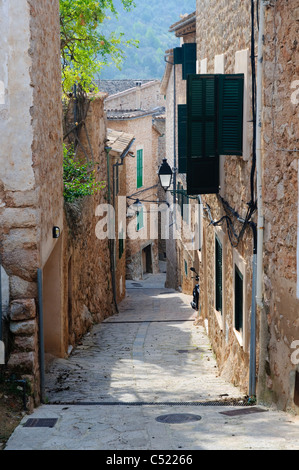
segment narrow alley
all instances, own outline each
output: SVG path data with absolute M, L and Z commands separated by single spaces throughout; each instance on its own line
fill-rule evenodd
M 219 377 L 216 363 L 204 327 L 198 322 L 197 313 L 190 308 L 190 297 L 173 290 L 164 288 L 164 274 L 150 275 L 143 281 L 127 281 L 127 295 L 119 307 L 119 313 L 93 328 L 67 359 L 55 359 L 46 375 L 46 403 L 36 409 L 33 414 L 25 417 L 8 442 L 5 450 L 96 450 L 133 451 L 166 449 L 171 451 L 222 449 L 297 449 L 299 440 L 298 419 L 287 414 L 259 406 L 245 406 L 246 400 L 239 390 Z

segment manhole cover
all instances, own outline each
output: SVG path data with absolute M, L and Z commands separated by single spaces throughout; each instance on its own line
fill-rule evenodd
M 174 424 L 179 424 L 184 423 L 197 421 L 201 420 L 201 416 L 192 414 L 170 414 L 166 415 L 162 415 L 156 418 L 156 421 L 163 423 Z
M 29 418 L 24 425 L 24 427 L 46 427 L 53 428 L 55 425 L 57 421 L 57 418 L 52 419 L 50 418 L 43 418 L 35 419 Z
M 240 409 L 227 411 L 221 412 L 219 413 L 224 415 L 231 416 L 244 415 L 262 412 L 268 411 L 267 410 L 256 407 L 250 407 L 248 408 Z

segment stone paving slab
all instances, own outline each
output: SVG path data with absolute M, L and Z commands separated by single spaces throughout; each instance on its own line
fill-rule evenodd
M 263 412 L 230 416 L 222 414 L 223 410 L 245 410 L 242 392 L 219 376 L 216 362 L 204 328 L 195 322 L 196 314 L 190 307 L 190 297 L 168 289 L 163 289 L 160 276 L 158 280 L 153 277 L 142 287 L 130 287 L 117 315 L 94 327 L 67 359 L 59 359 L 54 361 L 46 376 L 46 393 L 49 403 L 38 407 L 31 416 L 26 415 L 8 442 L 5 450 L 141 450 L 282 449 L 299 449 L 299 422 L 297 417 L 262 407 Z M 158 423 L 157 418 L 166 414 L 191 415 L 200 416 L 201 420 L 177 423 Z M 54 428 L 28 428 L 23 426 L 29 418 L 58 418 Z M 234 399 L 237 406 L 226 406 L 223 398 Z
M 126 406 L 102 406 L 98 405 L 90 406 L 78 405 L 68 406 L 44 405 L 34 412 L 34 417 L 43 418 L 58 418 L 57 423 L 54 428 L 26 428 L 22 426 L 29 417 L 24 418 L 22 423 L 13 434 L 6 446 L 6 450 L 156 450 L 288 450 L 298 450 L 299 444 L 298 421 L 282 412 L 274 411 L 268 411 L 245 416 L 229 417 L 222 414 L 225 409 L 230 411 L 231 407 L 204 406 L 166 406 L 162 405 Z M 176 424 L 167 424 L 158 422 L 157 418 L 166 414 L 190 414 L 202 417 L 199 421 Z

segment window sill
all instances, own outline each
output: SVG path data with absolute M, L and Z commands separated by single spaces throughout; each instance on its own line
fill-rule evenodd
M 242 333 L 241 333 L 237 330 L 234 328 L 233 329 L 234 333 L 241 347 L 243 348 L 243 337 Z
M 223 323 L 223 318 L 221 312 L 217 310 L 214 307 L 214 313 L 216 317 L 219 327 L 221 330 L 222 332 L 224 328 Z

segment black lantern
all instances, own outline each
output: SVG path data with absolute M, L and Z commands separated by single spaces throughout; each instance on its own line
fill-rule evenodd
M 171 168 L 167 162 L 167 159 L 163 159 L 162 165 L 160 166 L 158 174 L 161 186 L 162 186 L 165 191 L 171 186 L 173 173 L 171 169 Z
M 132 205 L 134 209 L 136 212 L 137 216 L 138 216 L 143 207 L 143 204 L 138 200 L 140 199 L 136 199 L 136 201 L 132 204 L 134 205 Z

